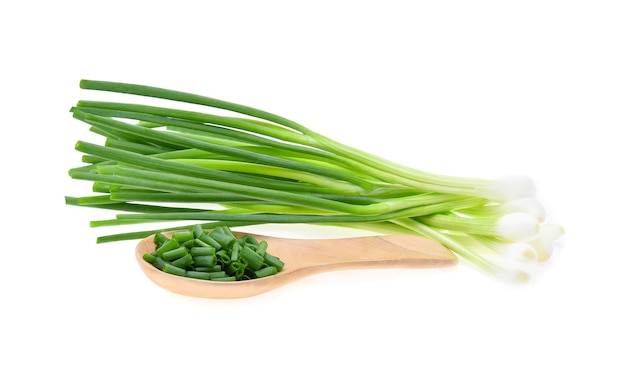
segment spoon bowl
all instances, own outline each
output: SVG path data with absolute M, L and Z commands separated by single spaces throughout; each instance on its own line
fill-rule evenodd
M 219 299 L 229 299 L 251 297 L 267 292 L 308 276 L 324 272 L 349 269 L 398 268 L 441 268 L 455 265 L 458 261 L 457 257 L 441 244 L 432 240 L 416 236 L 400 235 L 326 239 L 301 239 L 283 238 L 250 234 L 260 241 L 264 239 L 268 244 L 268 252 L 282 260 L 285 264 L 284 269 L 275 275 L 261 278 L 232 282 L 222 282 L 190 278 L 165 273 L 143 259 L 143 254 L 155 252 L 154 235 L 141 240 L 136 247 L 136 258 L 142 271 L 156 284 L 167 290 L 178 294 L 195 297 Z M 239 238 L 243 233 L 235 233 Z

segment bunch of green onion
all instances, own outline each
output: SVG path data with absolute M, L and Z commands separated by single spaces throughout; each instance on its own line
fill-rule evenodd
M 83 165 L 69 171 L 71 178 L 93 182 L 93 195 L 81 197 L 66 197 L 66 204 L 119 210 L 114 219 L 91 221 L 91 227 L 128 225 L 154 222 L 199 223 L 206 229 L 222 226 L 237 227 L 264 224 L 314 224 L 356 228 L 382 234 L 414 234 L 437 240 L 467 262 L 491 274 L 513 281 L 526 281 L 529 277 L 525 265 L 546 261 L 551 256 L 553 244 L 564 232 L 560 226 L 546 223 L 544 209 L 535 196 L 534 184 L 527 177 L 508 177 L 495 180 L 442 176 L 404 166 L 335 141 L 286 118 L 251 107 L 183 92 L 134 84 L 81 80 L 80 88 L 136 95 L 138 99 L 157 99 L 171 101 L 172 108 L 145 104 L 80 100 L 71 110 L 74 117 L 90 126 L 90 131 L 104 137 L 104 144 L 77 141 L 75 148 L 83 154 Z M 100 236 L 97 243 L 143 238 L 156 232 L 182 228 L 175 226 L 166 229 L 137 231 Z M 202 106 L 202 112 L 189 110 L 179 105 Z

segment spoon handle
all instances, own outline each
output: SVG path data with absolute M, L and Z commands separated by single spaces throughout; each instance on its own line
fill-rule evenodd
M 458 262 L 456 256 L 439 243 L 422 237 L 401 235 L 393 236 L 380 236 L 353 238 L 309 240 L 292 240 L 287 244 L 277 244 L 273 245 L 279 250 L 275 254 L 289 260 L 292 268 L 296 270 L 311 270 L 318 272 L 332 270 L 360 268 L 428 268 L 452 266 Z M 297 250 L 297 254 L 290 253 Z

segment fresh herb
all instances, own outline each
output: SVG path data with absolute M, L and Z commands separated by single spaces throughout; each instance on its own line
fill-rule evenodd
M 199 223 L 186 230 L 173 232 L 171 238 L 160 232 L 156 233 L 154 238 L 155 252 L 143 254 L 143 259 L 164 272 L 175 275 L 197 279 L 225 281 L 236 281 L 254 279 L 274 275 L 283 269 L 284 263 L 277 257 L 267 252 L 267 241 L 257 241 L 252 235 L 245 235 L 239 238 L 226 226 L 217 227 L 211 231 L 205 231 Z
M 389 161 L 330 139 L 286 118 L 254 108 L 198 95 L 165 89 L 132 84 L 84 80 L 79 84 L 83 89 L 123 93 L 149 99 L 169 100 L 173 104 L 205 107 L 209 113 L 175 107 L 163 107 L 144 104 L 80 100 L 71 110 L 74 117 L 90 126 L 90 130 L 106 139 L 102 145 L 82 141 L 76 142 L 76 150 L 83 153 L 83 166 L 70 169 L 71 178 L 93 182 L 94 196 L 65 197 L 68 204 L 121 211 L 114 219 L 91 221 L 92 227 L 142 224 L 152 222 L 201 222 L 201 228 L 235 227 L 271 223 L 323 224 L 364 229 L 386 234 L 418 234 L 440 242 L 466 261 L 490 273 L 516 281 L 526 281 L 528 273 L 509 263 L 513 261 L 540 262 L 550 258 L 553 242 L 564 232 L 560 226 L 545 223 L 543 207 L 535 198 L 535 187 L 527 177 L 509 177 L 495 180 L 455 177 L 432 174 Z M 98 243 L 143 238 L 156 232 L 178 229 L 174 228 L 139 231 L 100 236 Z M 174 273 L 181 271 L 169 266 L 163 266 Z M 217 241 L 203 241 L 208 247 Z

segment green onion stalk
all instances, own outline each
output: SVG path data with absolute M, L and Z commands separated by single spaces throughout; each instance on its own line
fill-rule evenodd
M 384 234 L 415 234 L 439 241 L 466 262 L 491 274 L 514 281 L 528 280 L 527 264 L 547 261 L 551 257 L 554 243 L 564 232 L 560 226 L 546 223 L 544 209 L 536 199 L 534 183 L 527 177 L 515 176 L 496 179 L 479 179 L 438 175 L 401 165 L 336 141 L 283 117 L 255 108 L 194 94 L 135 84 L 82 80 L 79 85 L 83 89 L 128 94 L 143 100 L 166 100 L 173 105 L 166 107 L 146 104 L 80 100 L 71 110 L 73 117 L 86 125 L 104 141 L 100 144 L 78 141 L 74 147 L 82 154 L 82 165 L 69 170 L 70 178 L 93 182 L 93 195 L 64 198 L 69 205 L 107 209 L 118 212 L 112 219 L 91 221 L 91 227 L 133 225 L 175 221 L 176 226 L 98 236 L 97 243 L 139 239 L 161 231 L 180 229 L 179 222 L 189 222 L 189 227 L 200 222 L 205 228 L 240 227 L 263 224 L 309 224 L 348 227 Z M 207 112 L 193 111 L 180 105 L 196 105 Z

